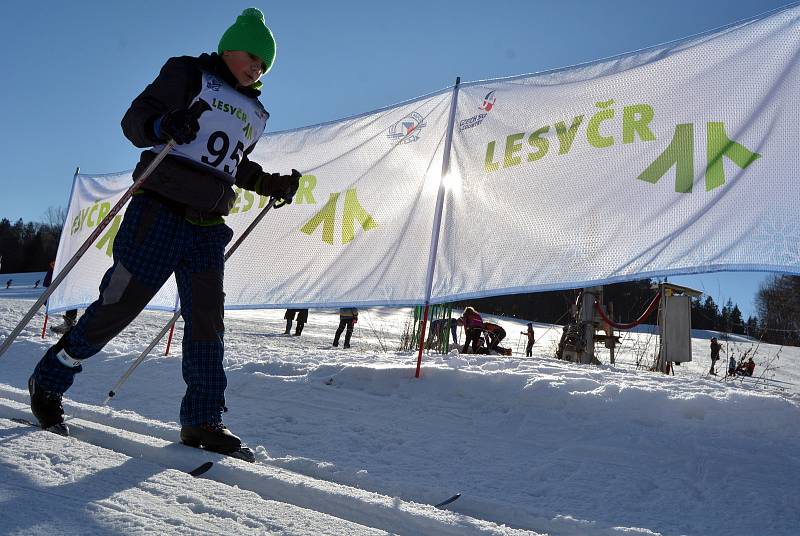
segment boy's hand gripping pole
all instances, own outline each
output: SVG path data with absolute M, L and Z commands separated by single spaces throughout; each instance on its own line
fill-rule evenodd
M 107 405 L 134 371 L 148 355 L 174 324 L 182 313 L 182 309 L 178 308 L 171 319 L 157 335 L 150 344 L 130 366 L 108 393 L 108 394 L 102 405 Z M 263 218 L 269 210 L 277 206 L 277 200 L 273 197 L 228 250 L 223 258 L 226 262 Z
M 171 138 L 165 146 L 151 162 L 140 176 L 119 200 L 66 264 L 53 279 L 49 287 L 45 290 L 19 323 L 4 341 L 0 349 L 1 357 L 21 332 L 38 310 L 48 299 L 80 259 L 122 208 L 125 204 L 140 187 L 176 144 Z M 198 118 L 206 111 L 212 109 L 208 103 L 201 99 L 190 106 L 189 110 Z

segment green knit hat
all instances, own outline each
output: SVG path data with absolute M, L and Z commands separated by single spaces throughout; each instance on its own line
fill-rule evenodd
M 219 55 L 224 51 L 235 50 L 246 51 L 259 57 L 263 60 L 265 73 L 270 70 L 275 58 L 276 47 L 274 38 L 270 30 L 265 24 L 264 15 L 259 9 L 252 7 L 244 10 L 241 15 L 237 17 L 236 22 L 225 31 L 219 43 L 218 50 Z

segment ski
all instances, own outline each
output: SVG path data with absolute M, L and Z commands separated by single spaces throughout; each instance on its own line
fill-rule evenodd
M 21 418 L 11 418 L 10 420 L 16 423 L 31 426 L 38 428 L 42 428 L 37 424 L 36 424 L 29 420 Z
M 256 460 L 254 452 L 248 447 L 243 445 L 237 450 L 233 452 L 229 453 L 222 453 L 203 448 L 204 447 L 196 447 L 182 443 L 180 443 L 189 448 L 195 448 L 209 452 L 213 452 L 220 455 L 242 460 L 252 463 L 255 463 Z
M 64 436 L 69 436 L 68 430 L 65 424 L 61 424 L 53 426 L 47 429 L 42 429 L 40 425 L 24 418 L 11 418 L 12 421 L 21 424 L 34 427 L 38 429 Z M 252 463 L 256 461 L 254 452 L 248 447 L 243 446 L 238 450 L 231 453 L 222 455 L 238 459 Z M 197 476 L 201 475 L 210 469 L 214 462 L 207 462 L 189 472 L 192 476 Z
M 67 437 L 69 436 L 69 429 L 65 423 L 60 423 L 52 426 L 48 428 L 42 428 L 39 424 L 23 418 L 12 418 L 11 420 L 16 423 L 30 426 L 59 435 Z
M 196 468 L 188 472 L 188 474 L 194 477 L 198 477 L 210 470 L 214 463 L 209 461 L 204 463 Z
M 438 508 L 442 508 L 452 503 L 461 497 L 461 493 L 456 493 L 456 494 L 443 501 L 439 503 L 434 505 L 434 507 Z

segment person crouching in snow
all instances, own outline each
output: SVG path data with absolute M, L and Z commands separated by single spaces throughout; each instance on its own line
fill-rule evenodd
M 728 372 L 728 376 L 734 376 L 736 373 L 737 364 L 735 359 L 734 359 L 733 355 L 729 355 Z
M 484 321 L 483 326 L 486 337 L 486 346 L 491 351 L 503 354 L 499 347 L 500 343 L 506 336 L 506 331 L 498 324 Z
M 185 325 L 182 346 L 182 373 L 187 386 L 180 408 L 181 440 L 188 445 L 227 454 L 239 450 L 242 442 L 222 424 L 227 381 L 223 365 L 224 250 L 234 232 L 223 222 L 236 198 L 233 185 L 289 203 L 298 188 L 300 174 L 268 174 L 248 157 L 265 128 L 269 114 L 258 100 L 261 76 L 271 69 L 275 55 L 275 42 L 260 10 L 248 7 L 224 33 L 215 53 L 169 58 L 158 75 L 132 103 L 121 122 L 125 136 L 144 151 L 133 175 L 137 178 L 171 138 L 177 144 L 131 200 L 113 244 L 113 264 L 101 281 L 99 298 L 91 304 L 75 326 L 45 353 L 29 380 L 32 412 L 43 428 L 66 435 L 61 398 L 82 370 L 82 361 L 97 353 L 135 318 L 174 272 L 176 278 Z M 190 108 L 201 99 L 212 106 L 198 117 Z
M 461 318 L 465 329 L 465 342 L 461 353 L 467 353 L 471 343 L 474 354 L 477 352 L 483 331 L 483 322 L 479 313 L 472 307 L 468 305 L 465 309 Z

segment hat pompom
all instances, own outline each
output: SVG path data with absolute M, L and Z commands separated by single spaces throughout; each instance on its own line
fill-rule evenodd
M 251 17 L 255 18 L 259 20 L 259 22 L 264 23 L 265 19 L 262 11 L 254 7 L 244 9 L 241 15 L 243 17 Z

